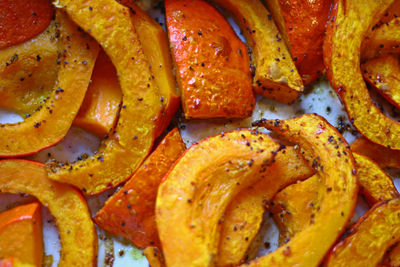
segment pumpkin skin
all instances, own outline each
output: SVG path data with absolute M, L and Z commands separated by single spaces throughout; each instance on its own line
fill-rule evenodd
M 11 124 L 0 124 L 0 157 L 21 156 L 33 154 L 57 143 L 66 135 L 76 115 L 83 100 L 88 86 L 95 61 L 99 50 L 98 46 L 90 36 L 85 35 L 78 31 L 78 27 L 62 12 L 57 12 L 56 20 L 59 26 L 62 42 L 61 46 L 62 52 L 63 63 L 59 68 L 57 80 L 51 94 L 42 106 L 39 106 L 38 110 L 22 122 Z
M 49 208 L 50 212 L 56 219 L 56 223 L 59 231 L 61 247 L 61 252 L 59 266 L 97 266 L 97 235 L 86 201 L 79 191 L 71 186 L 53 181 L 47 178 L 47 174 L 43 164 L 26 160 L 12 159 L 10 160 L 0 160 L 0 190 L 4 193 L 23 193 L 33 195 L 45 206 Z
M 253 94 L 248 52 L 244 43 L 240 41 L 227 21 L 214 7 L 202 0 L 166 0 L 165 5 L 167 25 L 173 58 L 177 71 L 177 80 L 181 91 L 182 107 L 186 118 L 245 118 L 251 116 L 255 103 L 255 99 Z
M 217 4 L 231 13 L 240 26 L 249 45 L 252 49 L 253 59 L 253 63 L 255 67 L 255 75 L 253 79 L 253 85 L 256 93 L 283 103 L 291 103 L 302 93 L 304 88 L 302 80 L 291 57 L 290 53 L 285 44 L 281 39 L 279 31 L 267 9 L 264 6 L 261 1 L 257 0 L 238 1 L 232 0 L 212 0 Z

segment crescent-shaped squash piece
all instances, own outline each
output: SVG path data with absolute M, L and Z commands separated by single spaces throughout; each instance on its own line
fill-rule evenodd
M 101 144 L 98 153 L 84 160 L 68 164 L 52 164 L 48 165 L 49 178 L 59 181 L 75 185 L 84 192 L 91 195 L 100 193 L 119 184 L 128 179 L 144 160 L 151 150 L 155 136 L 155 125 L 154 121 L 160 113 L 162 103 L 146 58 L 142 51 L 139 39 L 131 22 L 129 9 L 112 0 L 59 0 L 59 5 L 63 7 L 74 21 L 83 29 L 91 34 L 101 45 L 113 63 L 117 71 L 123 96 L 121 109 L 116 127 L 112 133 Z
M 48 207 L 49 211 L 55 218 L 59 232 L 61 247 L 61 253 L 59 265 L 67 267 L 74 266 L 95 266 L 97 263 L 97 235 L 86 201 L 79 191 L 68 185 L 62 184 L 55 181 L 49 180 L 43 164 L 26 160 L 18 160 L 4 160 L 0 161 L 0 192 L 7 193 L 22 193 L 29 194 L 36 197 L 44 206 Z
M 32 154 L 44 149 L 60 141 L 67 133 L 78 111 L 86 93 L 96 58 L 99 50 L 98 46 L 91 37 L 79 31 L 78 27 L 62 12 L 58 12 L 56 18 L 62 40 L 60 57 L 61 57 L 60 68 L 58 72 L 58 77 L 53 91 L 42 106 L 39 106 L 36 112 L 22 122 L 11 124 L 0 124 L 0 157 L 19 156 Z
M 373 142 L 396 150 L 400 149 L 400 123 L 397 122 L 384 115 L 381 111 L 372 101 L 365 83 L 363 79 L 360 67 L 360 51 L 362 41 L 369 29 L 379 17 L 383 15 L 385 11 L 395 0 L 382 0 L 370 1 L 356 0 L 352 1 L 336 0 L 332 13 L 332 17 L 329 22 L 324 47 L 324 59 L 327 70 L 328 77 L 332 86 L 336 91 L 340 97 L 346 108 L 350 121 L 360 133 Z

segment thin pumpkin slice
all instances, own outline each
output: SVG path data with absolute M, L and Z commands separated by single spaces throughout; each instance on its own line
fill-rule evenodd
M 167 266 L 211 266 L 218 249 L 220 226 L 224 219 L 224 212 L 230 201 L 241 191 L 264 177 L 267 167 L 272 161 L 280 146 L 267 135 L 258 132 L 247 130 L 238 130 L 205 139 L 190 147 L 175 164 L 166 176 L 164 181 L 159 187 L 156 204 L 156 216 L 157 226 Z M 278 179 L 277 183 L 282 183 Z
M 247 266 L 316 266 L 321 263 L 325 255 L 341 234 L 353 214 L 356 205 L 358 188 L 354 159 L 345 140 L 334 127 L 323 118 L 315 114 L 307 114 L 300 117 L 283 121 L 275 120 L 262 120 L 253 124 L 278 132 L 290 141 L 298 144 L 304 153 L 305 158 L 311 162 L 313 167 L 317 169 L 321 178 L 323 197 L 318 211 L 314 217 L 314 223 L 302 231 L 288 242 L 270 254 L 258 258 L 249 262 Z
M 31 264 L 22 262 L 19 259 L 15 258 L 3 258 L 5 259 L 0 259 L 0 267 L 31 267 L 36 266 Z
M 117 125 L 111 134 L 103 140 L 97 153 L 84 160 L 66 164 L 50 164 L 46 166 L 51 179 L 75 185 L 87 194 L 91 195 L 100 193 L 119 184 L 128 179 L 144 160 L 151 150 L 155 137 L 155 125 L 154 120 L 159 116 L 161 108 L 161 102 L 158 94 L 158 90 L 149 67 L 148 61 L 143 53 L 138 37 L 130 20 L 129 9 L 112 0 L 59 0 L 59 5 L 63 7 L 74 21 L 83 29 L 91 34 L 101 45 L 115 66 L 118 75 L 123 97 Z
M 60 55 L 62 63 L 58 72 L 58 76 L 53 91 L 49 97 L 45 100 L 43 105 L 38 107 L 37 111 L 27 118 L 22 122 L 11 124 L 0 124 L 0 157 L 19 156 L 32 154 L 51 146 L 58 142 L 65 136 L 71 125 L 76 115 L 83 100 L 88 86 L 95 61 L 99 50 L 98 46 L 93 39 L 79 31 L 77 26 L 62 12 L 58 12 L 56 20 L 61 34 L 61 51 Z
M 41 205 L 37 202 L 27 204 L 18 206 L 0 213 L 0 258 L 18 258 L 23 262 L 31 264 L 38 267 L 41 267 L 43 262 L 43 247 L 42 226 Z
M 325 29 L 333 1 L 329 0 L 301 1 L 271 0 L 266 2 L 267 6 L 276 22 L 284 40 L 291 51 L 291 55 L 302 78 L 305 85 L 309 84 L 320 76 L 323 72 L 324 67 L 323 63 L 322 50 Z
M 297 180 L 302 180 L 311 176 L 315 171 L 305 160 L 301 155 L 299 149 L 292 147 L 287 147 L 277 153 L 273 163 L 267 167 L 265 178 L 240 192 L 227 207 L 221 229 L 221 234 L 218 251 L 216 258 L 216 266 L 235 266 L 241 263 L 244 259 L 251 243 L 259 231 L 265 210 L 265 205 L 264 200 L 270 200 L 275 192 L 281 189 L 282 184 L 274 182 L 277 180 L 287 181 L 283 186 L 290 184 Z
M 0 50 L 10 46 L 24 42 L 34 37 L 46 29 L 50 23 L 54 13 L 50 0 L 37 0 L 33 1 L 27 0 L 1 0 L 0 5 Z
M 255 66 L 254 86 L 256 93 L 284 103 L 290 103 L 300 96 L 304 88 L 302 80 L 291 57 L 290 53 L 281 38 L 281 35 L 271 16 L 260 0 L 237 1 L 235 0 L 212 0 L 214 2 L 232 13 L 238 24 L 240 25 L 249 45 L 251 46 L 254 59 L 253 63 Z
M 354 141 L 351 145 L 351 150 L 358 153 L 368 157 L 378 164 L 382 168 L 390 167 L 391 168 L 400 168 L 400 151 L 394 150 L 381 146 L 370 141 L 364 137 L 360 137 Z
M 51 214 L 55 217 L 59 232 L 61 247 L 61 252 L 59 266 L 95 266 L 97 263 L 97 237 L 96 232 L 86 201 L 79 191 L 73 187 L 53 181 L 47 178 L 47 174 L 43 164 L 31 161 L 13 159 L 15 160 L 4 160 L 0 161 L 0 190 L 4 193 L 23 193 L 33 195 L 45 206 L 49 209 Z
M 177 127 L 166 136 L 152 153 L 124 186 L 106 202 L 102 209 L 95 215 L 94 220 L 98 226 L 113 234 L 124 237 L 131 241 L 134 245 L 140 248 L 145 248 L 149 246 L 155 246 L 160 247 L 155 218 L 155 206 L 157 194 L 157 190 L 163 178 L 167 173 L 175 161 L 182 155 L 186 148 L 182 140 Z
M 324 58 L 328 76 L 331 84 L 340 97 L 346 108 L 349 119 L 354 126 L 358 129 L 360 133 L 373 142 L 396 150 L 400 149 L 400 123 L 397 122 L 384 115 L 381 111 L 372 101 L 360 70 L 360 55 L 361 43 L 368 30 L 375 23 L 374 19 L 381 17 L 394 0 L 379 0 L 366 2 L 361 0 L 349 1 L 337 0 L 335 4 L 332 16 L 328 26 L 327 34 L 324 45 Z
M 165 262 L 162 253 L 160 249 L 156 247 L 150 246 L 151 247 L 146 247 L 143 251 L 143 253 L 147 259 L 150 267 L 165 267 Z
M 251 116 L 255 103 L 255 99 L 253 94 L 248 52 L 244 43 L 240 40 L 224 17 L 212 6 L 204 0 L 165 0 L 165 8 L 167 25 L 174 63 L 177 69 L 177 79 L 181 92 L 182 106 L 186 118 L 244 118 Z
M 378 93 L 382 95 L 385 99 L 398 108 L 400 108 L 400 64 L 398 56 L 392 55 L 387 55 L 373 59 L 368 61 L 362 65 L 364 79 L 372 86 L 376 89 Z
M 324 266 L 377 266 L 380 262 L 386 251 L 393 245 L 400 241 L 400 198 L 388 200 L 378 203 L 359 219 L 357 223 L 349 230 L 348 235 L 344 239 L 334 246 L 328 256 Z

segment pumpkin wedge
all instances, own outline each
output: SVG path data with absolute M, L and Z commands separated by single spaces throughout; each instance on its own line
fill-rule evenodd
M 291 51 L 291 55 L 302 78 L 305 85 L 309 84 L 320 76 L 323 72 L 324 67 L 322 53 L 323 42 L 326 25 L 333 0 L 299 1 L 271 0 L 266 3 L 280 31 L 285 42 Z
M 315 114 L 307 114 L 300 117 L 283 121 L 275 120 L 264 120 L 258 121 L 254 125 L 261 126 L 281 134 L 290 141 L 299 145 L 306 159 L 312 162 L 312 166 L 318 170 L 321 178 L 323 197 L 318 211 L 315 215 L 313 224 L 306 228 L 284 245 L 273 252 L 249 262 L 247 266 L 316 266 L 321 263 L 325 255 L 341 234 L 353 214 L 356 205 L 358 188 L 354 159 L 345 140 L 334 127 L 323 118 Z
M 51 23 L 47 29 L 29 41 L 0 50 L 0 78 L 1 82 L 0 89 L 0 106 L 17 112 L 23 117 L 34 112 L 39 106 L 45 104 L 44 101 L 50 94 L 53 88 L 57 78 L 57 74 L 60 66 L 56 64 L 60 42 L 56 35 L 56 29 L 54 23 Z
M 165 8 L 167 25 L 173 58 L 177 69 L 177 79 L 181 92 L 182 106 L 186 118 L 244 118 L 251 116 L 255 103 L 255 99 L 253 94 L 248 52 L 244 43 L 240 40 L 224 17 L 212 6 L 203 0 L 165 0 Z
M 211 266 L 218 249 L 220 226 L 224 219 L 224 212 L 230 201 L 242 190 L 264 177 L 267 167 L 272 161 L 280 146 L 267 135 L 258 132 L 247 130 L 238 130 L 205 139 L 190 147 L 176 163 L 166 176 L 164 181 L 159 187 L 156 204 L 156 216 L 157 226 L 167 266 Z
M 146 248 L 143 251 L 143 253 L 147 259 L 149 263 L 150 267 L 165 267 L 165 264 L 163 256 L 161 250 L 156 247 L 151 246 Z
M 158 186 L 174 162 L 182 155 L 186 148 L 182 140 L 177 127 L 166 136 L 152 153 L 124 186 L 106 202 L 102 209 L 95 215 L 94 220 L 98 226 L 113 234 L 124 237 L 131 241 L 134 245 L 140 248 L 145 248 L 148 246 L 155 246 L 160 247 L 155 218 L 155 206 Z
M 51 179 L 75 185 L 84 192 L 91 195 L 100 193 L 119 184 L 128 179 L 144 160 L 151 150 L 155 136 L 155 125 L 154 120 L 159 116 L 161 108 L 161 101 L 147 60 L 143 52 L 138 38 L 130 19 L 129 9 L 112 0 L 61 0 L 57 1 L 67 12 L 74 21 L 83 29 L 90 33 L 101 45 L 113 63 L 117 71 L 123 96 L 121 109 L 116 127 L 111 134 L 101 143 L 98 153 L 84 160 L 68 164 L 49 164 L 47 169 Z
M 37 0 L 33 1 L 25 0 L 2 0 L 0 3 L 0 50 L 10 46 L 21 43 L 30 39 L 37 35 L 46 29 L 50 23 L 54 13 L 50 0 Z
M 0 258 L 9 258 L 7 257 L 17 258 L 23 262 L 31 264 L 38 267 L 41 267 L 43 262 L 43 247 L 42 226 L 41 205 L 37 202 L 23 205 L 1 212 L 0 215 Z
M 349 230 L 348 235 L 344 239 L 334 246 L 328 256 L 324 266 L 378 266 L 387 249 L 399 242 L 400 238 L 400 198 L 395 199 L 388 200 L 378 203 L 359 219 L 357 223 Z
M 361 43 L 369 28 L 375 23 L 374 18 L 378 20 L 395 0 L 386 0 L 368 1 L 358 0 L 352 1 L 336 0 L 332 14 L 332 18 L 329 22 L 328 27 L 327 34 L 324 45 L 324 59 L 327 70 L 329 81 L 340 97 L 346 108 L 349 119 L 354 126 L 358 129 L 360 133 L 373 142 L 394 149 L 400 149 L 400 123 L 397 122 L 384 115 L 381 111 L 372 101 L 362 76 L 360 68 L 360 55 Z
M 289 52 L 282 38 L 280 33 L 271 16 L 260 0 L 237 1 L 233 0 L 212 0 L 232 14 L 240 26 L 246 38 L 248 43 L 251 47 L 255 66 L 254 86 L 256 93 L 284 103 L 292 103 L 303 91 L 303 83 Z
M 86 201 L 79 191 L 68 185 L 62 184 L 48 179 L 47 174 L 43 165 L 39 163 L 25 160 L 2 160 L 0 163 L 0 190 L 4 193 L 23 193 L 33 195 L 45 206 L 49 209 L 51 214 L 55 217 L 59 232 L 61 247 L 61 253 L 59 266 L 95 266 L 97 263 L 97 237 L 96 232 Z
M 265 210 L 266 206 L 265 200 L 270 200 L 277 191 L 281 189 L 282 184 L 274 182 L 278 180 L 286 181 L 283 186 L 290 184 L 298 180 L 302 180 L 309 177 L 314 173 L 314 170 L 305 160 L 301 155 L 299 150 L 292 147 L 287 147 L 277 153 L 273 163 L 267 167 L 266 174 L 266 178 L 252 185 L 238 194 L 227 207 L 221 229 L 221 234 L 218 251 L 216 258 L 216 266 L 235 266 L 239 264 L 243 261 L 251 243 L 259 231 Z
M 394 150 L 381 146 L 370 141 L 364 137 L 360 137 L 355 141 L 351 145 L 351 150 L 358 153 L 368 157 L 378 164 L 382 168 L 390 167 L 391 168 L 400 168 L 400 151 Z
M 93 68 L 99 49 L 93 39 L 79 31 L 77 26 L 62 12 L 58 12 L 56 20 L 61 34 L 61 51 L 60 56 L 62 61 L 53 91 L 42 106 L 39 106 L 36 112 L 22 122 L 11 124 L 0 124 L 0 157 L 18 156 L 29 155 L 44 149 L 58 142 L 65 136 L 71 125 L 84 98 L 90 79 Z

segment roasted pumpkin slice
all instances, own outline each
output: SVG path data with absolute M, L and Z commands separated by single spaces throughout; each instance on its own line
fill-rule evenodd
M 216 258 L 216 266 L 235 266 L 241 263 L 244 259 L 251 243 L 259 231 L 265 210 L 266 203 L 263 200 L 270 200 L 275 192 L 281 189 L 282 183 L 276 183 L 277 180 L 282 180 L 284 186 L 298 180 L 302 180 L 309 177 L 314 173 L 314 169 L 308 164 L 300 154 L 298 149 L 291 147 L 287 147 L 277 153 L 273 163 L 267 167 L 265 178 L 239 193 L 227 207 L 221 229 L 221 234 L 218 251 Z
M 24 117 L 34 112 L 40 105 L 45 105 L 44 101 L 50 94 L 56 81 L 59 67 L 56 63 L 62 60 L 57 61 L 59 46 L 59 38 L 56 38 L 56 30 L 53 22 L 47 29 L 29 41 L 0 50 L 0 78 L 1 82 L 0 89 L 0 106 L 15 111 Z
M 395 0 L 385 0 L 367 1 L 359 0 L 351 1 L 337 0 L 333 11 L 332 18 L 329 23 L 326 39 L 324 45 L 324 56 L 325 64 L 328 69 L 328 77 L 332 86 L 337 92 L 345 106 L 350 120 L 360 133 L 375 143 L 395 149 L 400 149 L 400 123 L 397 122 L 384 115 L 381 111 L 372 101 L 362 75 L 360 68 L 360 53 L 361 43 L 368 30 L 375 23 L 374 19 L 378 18 L 383 15 L 385 11 Z
M 155 246 L 160 247 L 155 218 L 155 205 L 157 194 L 157 189 L 163 178 L 176 160 L 182 155 L 186 148 L 180 136 L 178 129 L 174 128 L 162 141 L 143 164 L 123 187 L 107 201 L 103 208 L 95 215 L 94 220 L 98 226 L 115 235 L 123 236 L 128 239 L 136 246 L 140 248 L 145 248 L 148 246 Z
M 319 172 L 323 194 L 319 209 L 314 216 L 314 223 L 307 227 L 293 238 L 274 252 L 249 262 L 248 266 L 317 266 L 343 231 L 347 223 L 352 216 L 357 200 L 358 187 L 354 159 L 345 140 L 332 125 L 323 118 L 315 114 L 307 114 L 300 117 L 284 121 L 274 120 L 266 120 L 258 121 L 253 125 L 262 126 L 280 133 L 290 141 L 299 145 L 305 156 Z
M 387 100 L 398 108 L 400 108 L 400 63 L 398 57 L 394 55 L 389 55 L 373 59 L 368 61 L 362 65 L 364 79 L 372 86 Z
M 260 0 L 237 1 L 235 0 L 213 0 L 213 1 L 233 14 L 236 20 L 241 27 L 249 45 L 251 45 L 255 68 L 254 87 L 257 93 L 262 95 L 284 103 L 292 103 L 303 91 L 303 83 L 287 48 L 271 16 Z
M 250 116 L 254 108 L 255 100 L 252 89 L 252 83 L 249 65 L 249 57 L 246 46 L 240 40 L 224 17 L 213 7 L 204 0 L 165 0 L 166 18 L 173 57 L 177 68 L 177 78 L 181 93 L 183 110 L 186 118 L 244 118 Z
M 388 167 L 393 168 L 400 168 L 400 151 L 394 150 L 381 146 L 370 141 L 364 137 L 360 137 L 355 141 L 351 145 L 351 150 L 358 153 L 366 156 L 374 161 L 382 168 Z
M 271 0 L 266 3 L 281 33 L 283 38 L 290 49 L 292 57 L 301 76 L 305 85 L 309 84 L 321 75 L 324 69 L 322 51 L 323 42 L 326 25 L 333 0 L 299 1 Z
M 53 9 L 50 0 L 37 0 L 33 1 L 25 0 L 2 0 L 0 3 L 0 49 L 2 49 L 29 40 L 43 31 L 48 27 L 53 16 Z
M 161 110 L 161 101 L 146 58 L 142 51 L 140 43 L 130 19 L 129 9 L 112 0 L 60 0 L 58 2 L 81 28 L 89 32 L 102 46 L 116 68 L 123 96 L 121 109 L 116 127 L 110 135 L 102 142 L 98 153 L 84 160 L 69 164 L 52 164 L 48 165 L 49 178 L 59 181 L 72 184 L 78 187 L 87 194 L 97 194 L 117 185 L 128 179 L 144 160 L 150 151 L 155 137 L 155 130 L 156 126 L 154 122 Z
M 224 218 L 223 214 L 229 203 L 239 192 L 261 179 L 266 175 L 267 166 L 271 164 L 280 146 L 267 135 L 257 132 L 246 130 L 237 130 L 232 132 L 204 139 L 187 150 L 165 177 L 165 181 L 159 187 L 156 204 L 156 216 L 157 226 L 167 266 L 211 266 L 218 249 L 220 226 Z M 282 183 L 279 179 L 276 183 Z
M 37 202 L 23 205 L 1 212 L 0 215 L 0 258 L 18 258 L 23 262 L 31 264 L 38 267 L 41 267 L 43 262 L 43 247 L 42 226 L 41 205 Z
M 59 233 L 61 245 L 61 253 L 59 266 L 95 266 L 97 263 L 97 237 L 96 232 L 86 201 L 78 190 L 68 185 L 62 184 L 48 179 L 47 174 L 43 165 L 39 163 L 25 160 L 2 160 L 0 163 L 0 190 L 4 193 L 23 193 L 33 195 L 45 206 L 49 209 L 51 214 L 55 217 Z
M 344 239 L 334 246 L 329 254 L 324 266 L 377 266 L 380 262 L 386 251 L 400 240 L 400 199 L 396 199 L 388 200 L 378 203 L 359 219 L 357 223 L 349 230 L 348 235 Z
M 143 251 L 143 253 L 147 259 L 149 263 L 150 267 L 165 267 L 165 264 L 164 259 L 162 253 L 160 249 L 156 247 L 151 246 L 146 248 Z
M 362 44 L 361 51 L 361 58 L 365 60 L 380 56 L 386 54 L 394 53 L 398 54 L 400 51 L 400 18 L 396 18 L 376 28 L 373 28 L 373 30 L 365 39 Z
M 62 44 L 62 51 L 60 55 L 62 63 L 58 72 L 57 80 L 53 91 L 42 106 L 39 106 L 37 111 L 22 122 L 11 124 L 0 124 L 0 157 L 15 156 L 20 156 L 32 154 L 53 145 L 58 142 L 65 136 L 71 125 L 84 98 L 90 79 L 93 68 L 99 49 L 93 39 L 83 33 L 79 32 L 78 28 L 63 12 L 58 12 L 56 20 L 61 34 Z

